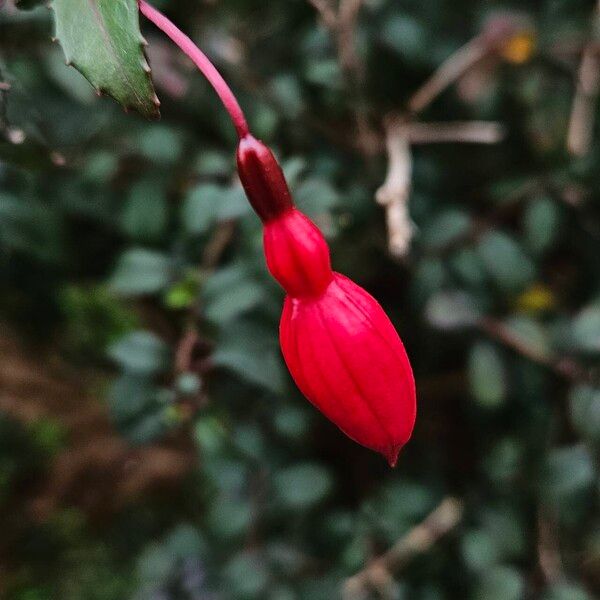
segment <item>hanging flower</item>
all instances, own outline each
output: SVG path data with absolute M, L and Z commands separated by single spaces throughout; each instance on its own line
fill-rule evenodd
M 409 440 L 414 426 L 416 411 L 415 385 L 409 361 L 400 338 L 384 311 L 373 297 L 346 277 L 331 270 L 329 250 L 322 233 L 308 218 L 294 207 L 282 173 L 271 152 L 260 142 L 250 136 L 241 140 L 238 150 L 238 170 L 249 199 L 264 223 L 264 250 L 269 271 L 287 292 L 280 327 L 280 340 L 283 356 L 293 379 L 308 400 L 350 437 L 359 443 L 383 454 L 391 465 L 395 465 L 400 448 Z
M 269 148 L 250 134 L 243 112 L 226 83 L 207 58 L 176 26 L 144 0 L 139 0 L 140 11 L 158 26 L 191 58 L 213 86 L 231 116 L 240 140 L 237 151 L 238 172 L 249 201 L 264 224 L 264 249 L 268 269 L 287 293 L 280 324 L 280 339 L 283 356 L 294 381 L 311 403 L 355 441 L 384 455 L 391 466 L 395 466 L 400 448 L 410 439 L 416 416 L 416 394 L 412 370 L 401 340 L 383 309 L 371 295 L 344 276 L 332 271 L 328 246 L 320 230 L 295 207 L 281 168 Z

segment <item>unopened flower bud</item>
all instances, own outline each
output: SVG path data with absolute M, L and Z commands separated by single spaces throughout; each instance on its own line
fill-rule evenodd
M 416 398 L 415 385 L 411 367 L 402 343 L 390 320 L 375 299 L 364 290 L 342 275 L 334 273 L 332 280 L 320 298 L 286 298 L 280 325 L 280 342 L 285 361 L 295 382 L 308 400 L 353 440 L 384 455 L 391 466 L 395 466 L 400 449 L 410 438 L 416 418 Z

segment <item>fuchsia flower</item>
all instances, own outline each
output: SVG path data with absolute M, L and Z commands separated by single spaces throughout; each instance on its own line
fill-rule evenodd
M 411 366 L 400 338 L 384 311 L 373 297 L 346 277 L 332 271 L 328 246 L 320 230 L 295 207 L 282 171 L 271 151 L 251 135 L 240 107 L 222 78 L 198 48 L 165 17 L 141 0 L 140 10 L 179 45 L 197 65 L 213 85 L 231 116 L 240 139 L 237 154 L 238 172 L 250 203 L 264 224 L 264 251 L 269 271 L 287 292 L 280 324 L 280 340 L 283 356 L 294 381 L 307 399 L 353 440 L 384 455 L 392 467 L 396 464 L 399 451 L 411 436 L 416 416 L 416 392 Z

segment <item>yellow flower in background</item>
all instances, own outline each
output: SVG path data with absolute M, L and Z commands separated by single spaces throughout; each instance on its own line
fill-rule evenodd
M 547 286 L 538 283 L 533 285 L 520 295 L 517 299 L 517 307 L 521 312 L 536 313 L 547 311 L 553 309 L 556 305 L 556 299 L 551 289 Z
M 532 56 L 534 52 L 536 44 L 535 32 L 529 30 L 525 30 L 517 33 L 510 37 L 504 45 L 499 54 L 507 61 L 514 64 L 522 64 L 528 61 Z

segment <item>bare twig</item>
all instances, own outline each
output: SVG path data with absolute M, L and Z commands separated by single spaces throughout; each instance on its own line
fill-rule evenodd
M 194 370 L 195 366 L 194 355 L 202 341 L 197 328 L 197 321 L 200 316 L 200 303 L 196 299 L 188 310 L 187 323 L 176 346 L 174 364 L 175 372 L 179 374 Z M 218 224 L 205 246 L 201 262 L 201 269 L 206 274 L 212 273 L 217 267 L 220 259 L 234 236 L 235 230 L 235 221 L 228 220 Z
M 388 119 L 385 127 L 386 133 L 386 147 L 388 158 L 388 169 L 385 181 L 377 191 L 375 196 L 378 203 L 385 208 L 387 227 L 389 252 L 395 258 L 402 259 L 408 254 L 414 231 L 414 227 L 410 219 L 408 204 L 411 190 L 412 166 L 411 144 L 450 142 L 496 143 L 503 138 L 504 132 L 501 124 L 490 122 L 420 123 L 411 123 L 399 118 Z
M 376 201 L 385 208 L 388 236 L 388 245 L 391 255 L 397 258 L 401 258 L 407 255 L 414 230 L 408 211 L 408 200 L 410 195 L 412 172 L 412 161 L 410 143 L 408 135 L 408 125 L 399 121 L 388 122 L 386 129 L 386 144 L 388 156 L 388 171 L 385 181 L 376 193 Z
M 364 64 L 360 59 L 356 51 L 355 38 L 355 32 L 357 19 L 363 0 L 341 0 L 338 11 L 338 30 L 337 34 L 338 44 L 338 52 L 342 68 L 345 72 L 349 73 L 359 81 L 362 81 L 364 74 Z
M 208 241 L 203 252 L 202 263 L 202 268 L 206 271 L 213 271 L 216 267 L 223 253 L 233 238 L 236 228 L 236 224 L 234 220 L 227 220 L 219 224 Z
M 490 337 L 504 345 L 533 362 L 549 369 L 561 376 L 572 381 L 583 381 L 591 379 L 591 374 L 586 371 L 583 367 L 573 360 L 568 358 L 560 358 L 545 352 L 531 345 L 521 336 L 499 320 L 489 317 L 483 317 L 478 324 L 479 328 Z
M 396 258 L 404 258 L 408 253 L 413 232 L 408 209 L 412 172 L 411 143 L 457 142 L 478 143 L 496 143 L 504 137 L 502 127 L 497 123 L 475 122 L 471 123 L 423 124 L 412 123 L 415 116 L 429 105 L 443 91 L 482 59 L 499 50 L 515 29 L 515 25 L 503 19 L 499 19 L 450 56 L 409 100 L 406 113 L 387 121 L 385 125 L 385 145 L 388 155 L 388 170 L 386 179 L 376 193 L 377 202 L 385 207 L 388 236 L 388 247 L 391 255 Z M 364 76 L 364 66 L 357 55 L 354 42 L 356 21 L 363 0 L 341 0 L 336 11 L 332 0 L 308 0 L 316 9 L 325 25 L 335 37 L 339 64 L 360 92 L 360 83 Z M 355 146 L 362 150 L 365 156 L 372 156 L 382 149 L 380 139 L 369 123 L 366 112 L 358 105 L 354 111 L 358 134 Z M 340 134 L 333 132 L 337 139 Z
M 388 174 L 386 180 L 375 196 L 377 201 L 385 206 L 388 226 L 388 246 L 393 257 L 400 258 L 405 257 L 408 252 L 413 230 L 409 217 L 408 202 L 411 186 L 411 156 L 410 143 L 455 142 L 496 143 L 504 136 L 502 127 L 497 123 L 474 122 L 470 123 L 426 124 L 411 123 L 415 116 L 426 108 L 446 89 L 460 78 L 476 64 L 497 50 L 501 42 L 513 28 L 506 26 L 501 26 L 491 36 L 489 31 L 478 35 L 451 55 L 413 95 L 409 100 L 406 114 L 395 118 L 394 125 L 386 127 L 386 145 L 388 152 Z
M 482 59 L 487 56 L 491 49 L 489 45 L 484 44 L 481 37 L 477 36 L 452 54 L 411 97 L 408 103 L 408 109 L 410 113 L 416 114 L 422 111 L 446 89 Z
M 557 528 L 556 518 L 548 508 L 540 507 L 538 510 L 538 542 L 537 546 L 538 554 L 538 562 L 545 579 L 548 584 L 555 584 L 564 577 L 559 545 L 556 534 Z
M 597 40 L 593 39 L 583 49 L 579 71 L 577 85 L 572 107 L 567 138 L 567 146 L 570 153 L 576 156 L 585 156 L 589 151 L 591 146 L 595 117 L 595 109 L 600 88 L 600 53 Z M 594 35 L 600 26 L 600 1 L 594 11 Z
M 334 7 L 333 3 L 327 0 L 309 0 L 319 14 L 324 24 L 333 35 L 336 43 L 339 62 L 343 71 L 356 79 L 360 80 L 364 72 L 364 67 L 356 52 L 354 41 L 354 34 L 356 26 L 356 22 L 363 0 L 340 0 L 337 11 Z
M 453 143 L 471 143 L 494 144 L 503 140 L 505 135 L 504 127 L 499 122 L 475 121 L 461 122 L 419 123 L 413 123 L 408 126 L 408 136 L 411 143 L 416 144 L 442 143 L 446 142 Z
M 364 63 L 356 51 L 355 36 L 357 21 L 363 0 L 340 0 L 336 11 L 333 2 L 326 0 L 308 0 L 316 9 L 325 25 L 329 30 L 335 42 L 338 61 L 354 98 L 354 116 L 356 127 L 357 146 L 366 157 L 371 157 L 377 152 L 378 136 L 370 124 L 363 96 L 361 85 L 364 79 L 365 69 Z
M 331 3 L 327 0 L 309 0 L 310 4 L 316 9 L 323 22 L 328 29 L 335 30 L 337 27 L 338 20 L 338 16 L 336 12 Z
M 385 598 L 393 580 L 393 576 L 414 556 L 426 552 L 442 537 L 458 525 L 462 518 L 463 512 L 463 506 L 461 501 L 451 496 L 443 500 L 426 518 L 423 522 L 413 528 L 393 545 L 386 553 L 372 561 L 360 572 L 346 580 L 343 587 L 343 594 L 344 600 L 357 600 L 365 597 L 365 592 L 371 588 L 377 589 L 381 597 Z
M 176 349 L 174 363 L 176 373 L 185 373 L 190 371 L 192 363 L 194 351 L 198 342 L 199 337 L 197 331 L 193 328 L 189 328 L 184 333 L 180 339 Z

